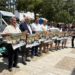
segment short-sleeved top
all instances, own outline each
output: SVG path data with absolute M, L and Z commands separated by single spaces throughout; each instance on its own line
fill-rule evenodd
M 40 24 L 36 24 L 34 23 L 32 24 L 31 25 L 32 31 L 42 31 L 42 28 Z
M 11 25 L 9 25 L 4 29 L 3 33 L 21 33 L 21 32 L 18 26 L 15 27 Z

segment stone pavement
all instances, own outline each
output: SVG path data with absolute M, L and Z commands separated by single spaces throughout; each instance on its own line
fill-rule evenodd
M 10 72 L 8 71 L 6 67 L 7 67 L 7 65 L 5 62 L 3 65 L 3 61 L 7 61 L 2 59 L 4 58 L 0 58 L 0 75 L 75 75 L 75 49 L 73 48 L 71 48 L 69 40 L 67 45 L 69 48 L 66 48 L 56 51 L 51 52 L 51 51 L 47 54 L 42 53 L 44 54 L 40 57 L 33 57 L 35 58 L 31 59 L 31 62 L 27 62 L 27 65 L 24 65 L 20 63 L 18 65 L 21 67 L 19 69 L 15 69 L 14 67 L 12 72 Z

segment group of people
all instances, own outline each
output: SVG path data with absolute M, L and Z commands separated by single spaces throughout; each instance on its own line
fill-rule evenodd
M 12 23 L 6 27 L 3 32 L 3 33 L 8 35 L 8 34 L 12 33 L 16 34 L 14 33 L 19 33 L 26 32 L 28 35 L 36 33 L 43 31 L 47 32 L 48 31 L 50 27 L 47 25 L 48 21 L 47 19 L 43 19 L 43 23 L 41 25 L 39 22 L 39 18 L 36 18 L 35 22 L 31 24 L 30 20 L 31 21 L 32 20 L 28 17 L 24 17 L 24 20 L 19 24 L 18 25 L 15 17 L 13 17 L 10 19 L 10 23 Z M 12 67 L 20 68 L 17 66 L 18 60 L 18 56 L 19 52 L 18 54 L 19 50 L 20 49 L 21 49 L 22 57 L 22 62 L 25 66 L 26 65 L 26 61 L 31 61 L 28 59 L 29 53 L 29 49 L 26 49 L 25 45 L 21 46 L 20 48 L 16 48 L 15 51 L 12 47 L 12 44 L 8 43 L 4 43 L 5 46 L 8 52 L 8 67 L 9 71 L 12 71 Z M 31 50 L 31 56 L 33 57 L 34 56 L 38 56 L 38 47 L 40 46 L 34 46 L 36 47 L 32 47 Z M 60 29 L 59 29 L 60 31 L 62 30 Z M 57 41 L 54 42 L 57 43 Z
M 10 25 L 9 25 L 4 29 L 3 34 L 9 35 L 13 33 L 16 34 L 16 33 L 20 33 L 24 32 L 28 33 L 28 35 L 35 33 L 37 33 L 39 31 L 47 31 L 47 21 L 45 18 L 44 23 L 45 24 L 41 25 L 39 23 L 39 19 L 36 19 L 35 22 L 36 23 L 30 24 L 31 19 L 28 17 L 24 17 L 24 20 L 19 24 L 17 24 L 16 17 L 12 17 L 10 20 Z M 18 68 L 17 64 L 18 62 L 18 56 L 19 52 L 18 54 L 19 50 L 20 49 L 21 49 L 22 53 L 21 51 L 22 55 L 22 62 L 25 66 L 26 65 L 26 61 L 31 61 L 27 58 L 29 53 L 29 50 L 26 49 L 25 45 L 20 47 L 20 48 L 17 48 L 15 50 L 12 48 L 12 44 L 10 43 L 3 43 L 3 44 L 6 48 L 8 52 L 8 70 L 11 71 L 12 71 L 12 67 L 14 67 Z M 38 50 L 37 52 L 38 46 L 36 46 L 31 48 L 31 52 L 32 58 L 34 55 L 38 56 Z

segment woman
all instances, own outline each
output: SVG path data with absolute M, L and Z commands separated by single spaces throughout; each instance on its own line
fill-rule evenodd
M 17 48 L 14 50 L 11 43 L 6 43 L 6 45 L 5 46 L 8 51 L 8 67 L 9 71 L 12 71 L 12 67 L 14 67 L 18 68 L 17 64 L 18 60 L 18 48 Z M 12 19 L 11 17 L 10 23 L 11 21 L 11 25 L 9 25 L 4 29 L 3 33 L 6 34 L 11 35 L 9 34 L 15 33 L 13 34 L 17 33 L 21 33 L 21 32 L 18 26 L 17 25 L 16 18 L 14 16 Z

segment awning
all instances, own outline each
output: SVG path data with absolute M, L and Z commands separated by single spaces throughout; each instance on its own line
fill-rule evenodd
M 7 16 L 11 17 L 15 16 L 12 12 L 2 11 L 0 11 L 0 12 L 3 16 Z

